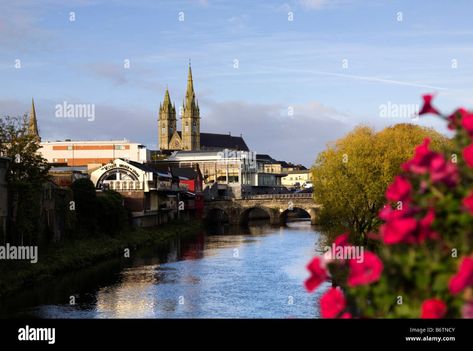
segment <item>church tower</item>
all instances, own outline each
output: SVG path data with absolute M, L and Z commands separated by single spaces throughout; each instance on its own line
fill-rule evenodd
M 188 80 L 187 83 L 187 88 L 186 95 L 183 107 L 182 124 L 182 150 L 200 150 L 200 110 L 197 102 L 195 96 L 193 85 L 192 70 L 189 62 Z
M 35 110 L 34 99 L 32 99 L 32 103 L 31 110 L 29 117 L 28 126 L 28 134 L 33 136 L 39 141 L 41 140 L 39 134 L 37 122 L 36 114 Z
M 176 130 L 176 113 L 175 106 L 171 104 L 171 101 L 168 89 L 166 88 L 164 100 L 162 104 L 160 104 L 159 113 L 158 125 L 159 135 L 159 149 L 164 150 L 170 149 L 170 141 L 172 137 Z

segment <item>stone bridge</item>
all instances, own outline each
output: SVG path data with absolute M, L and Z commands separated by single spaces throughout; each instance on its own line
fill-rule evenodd
M 299 210 L 305 211 L 310 217 L 312 225 L 316 223 L 318 210 L 321 206 L 315 203 L 310 193 L 302 193 L 298 194 L 271 194 L 247 196 L 241 199 L 218 199 L 205 202 L 204 218 L 209 221 L 220 222 L 227 221 L 231 224 L 238 225 L 247 225 L 251 212 L 256 209 L 263 210 L 269 217 L 271 225 L 279 225 L 285 223 L 289 212 Z

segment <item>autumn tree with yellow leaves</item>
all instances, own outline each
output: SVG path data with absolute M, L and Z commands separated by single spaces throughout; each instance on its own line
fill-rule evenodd
M 378 213 L 386 202 L 384 196 L 387 186 L 392 182 L 395 175 L 399 173 L 401 164 L 412 157 L 415 146 L 421 144 L 425 137 L 431 138 L 431 146 L 433 150 L 447 151 L 450 144 L 449 139 L 432 129 L 410 124 L 398 124 L 377 132 L 368 126 L 360 126 L 356 128 L 346 136 L 328 145 L 327 149 L 319 154 L 312 169 L 314 189 L 314 201 L 322 206 L 319 215 L 319 223 L 329 232 L 349 231 L 356 237 L 352 239 L 361 244 L 366 244 L 367 239 L 366 234 L 376 229 L 379 224 Z

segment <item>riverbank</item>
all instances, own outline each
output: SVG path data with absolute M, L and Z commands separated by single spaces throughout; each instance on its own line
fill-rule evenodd
M 121 233 L 115 237 L 103 236 L 66 241 L 62 243 L 44 248 L 40 247 L 38 263 L 32 264 L 28 262 L 3 262 L 0 271 L 0 298 L 10 295 L 21 289 L 46 281 L 51 278 L 73 271 L 88 267 L 100 261 L 116 257 L 124 257 L 128 251 L 130 256 L 138 249 L 150 245 L 163 244 L 179 235 L 185 237 L 194 235 L 202 229 L 202 224 L 199 220 L 190 222 L 172 222 L 161 227 L 151 228 L 137 228 Z

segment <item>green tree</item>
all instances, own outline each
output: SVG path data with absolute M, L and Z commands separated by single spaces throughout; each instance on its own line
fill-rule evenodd
M 329 234 L 346 230 L 353 233 L 355 242 L 366 244 L 366 234 L 376 229 L 379 224 L 377 214 L 386 202 L 384 196 L 385 191 L 395 175 L 399 173 L 401 164 L 412 157 L 415 146 L 420 145 L 425 137 L 429 137 L 432 141 L 431 145 L 434 150 L 446 150 L 450 144 L 447 138 L 432 129 L 409 124 L 398 124 L 378 132 L 366 126 L 359 126 L 347 135 L 331 144 L 327 149 L 319 154 L 312 169 L 314 189 L 314 201 L 322 206 L 319 216 L 319 221 Z
M 40 228 L 41 218 L 41 206 L 42 184 L 49 179 L 48 173 L 49 167 L 47 160 L 42 157 L 38 152 L 40 148 L 40 143 L 38 137 L 29 133 L 27 115 L 19 117 L 12 117 L 6 116 L 0 118 L 0 155 L 11 158 L 7 179 L 9 190 L 10 214 L 9 232 L 8 236 L 9 242 L 30 243 L 38 242 L 39 236 L 38 228 Z
M 28 120 L 27 115 L 20 117 L 12 117 L 8 116 L 0 118 L 0 154 L 11 159 L 10 168 L 7 179 L 10 184 L 27 183 L 38 185 L 49 179 L 48 172 L 50 168 L 46 160 L 37 152 L 40 148 L 40 142 L 37 136 L 31 135 L 28 131 Z

